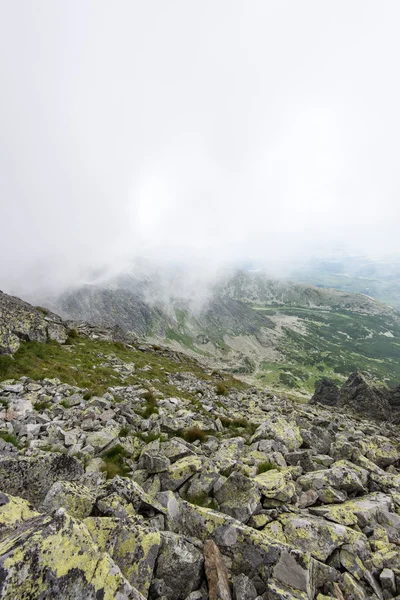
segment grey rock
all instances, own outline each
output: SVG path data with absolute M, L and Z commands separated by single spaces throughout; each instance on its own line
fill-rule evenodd
M 202 579 L 204 559 L 201 550 L 184 537 L 171 532 L 161 532 L 161 547 L 157 562 L 155 575 L 157 579 L 161 579 L 173 592 L 173 595 L 163 592 L 165 596 L 174 600 L 184 600 L 190 593 L 199 588 Z

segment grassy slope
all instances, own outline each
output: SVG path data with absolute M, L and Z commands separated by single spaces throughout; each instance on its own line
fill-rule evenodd
M 55 342 L 42 343 L 36 342 L 23 342 L 14 356 L 0 356 L 0 381 L 25 376 L 37 380 L 57 377 L 63 382 L 85 388 L 92 394 L 102 394 L 111 386 L 140 384 L 145 387 L 151 385 L 164 394 L 170 396 L 179 395 L 177 388 L 169 383 L 168 374 L 189 371 L 201 378 L 217 385 L 220 380 L 209 374 L 195 361 L 182 355 L 176 361 L 172 356 L 160 349 L 155 348 L 151 351 L 144 352 L 121 344 L 78 337 L 69 340 L 71 344 L 63 346 Z M 123 378 L 111 367 L 100 366 L 107 361 L 103 356 L 113 354 L 126 363 L 134 363 L 135 367 L 134 373 Z M 224 385 L 228 388 L 242 389 L 246 386 L 239 381 L 229 376 L 224 378 Z

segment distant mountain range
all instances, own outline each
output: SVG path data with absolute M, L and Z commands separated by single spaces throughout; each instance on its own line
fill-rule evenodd
M 226 273 L 212 284 L 192 278 L 189 282 L 181 272 L 172 270 L 166 274 L 144 270 L 131 272 L 96 285 L 86 285 L 62 295 L 47 307 L 67 318 L 111 326 L 115 325 L 151 341 L 166 344 L 226 370 L 276 390 L 293 390 L 297 393 L 309 395 L 313 392 L 315 381 L 326 375 L 339 383 L 352 371 L 359 370 L 367 371 L 374 379 L 395 385 L 400 378 L 400 314 L 391 307 L 366 295 L 270 279 L 262 272 L 241 271 Z

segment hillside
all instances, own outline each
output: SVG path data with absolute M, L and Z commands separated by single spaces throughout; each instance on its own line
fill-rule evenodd
M 63 296 L 52 306 L 65 317 L 119 326 L 125 330 L 184 351 L 210 365 L 217 364 L 220 368 L 278 391 L 287 390 L 308 396 L 313 392 L 315 383 L 322 375 L 342 381 L 349 372 L 359 369 L 369 372 L 377 380 L 393 385 L 400 379 L 400 316 L 394 309 L 365 295 L 318 288 L 269 279 L 260 273 L 249 273 L 244 271 L 225 277 L 207 291 L 207 295 L 200 302 L 195 298 L 196 289 L 184 295 L 182 283 L 175 278 L 166 285 L 152 275 L 145 278 L 122 277 L 106 286 L 86 286 Z
M 119 329 L 56 321 L 65 335 L 58 342 L 47 335 L 37 342 L 36 338 L 48 322 L 44 311 L 2 294 L 0 300 L 0 405 L 0 597 L 9 600 L 18 598 L 84 600 L 221 600 L 260 600 L 391 599 L 400 594 L 400 428 L 394 424 L 400 416 L 400 388 L 388 392 L 356 372 L 340 390 L 323 381 L 310 405 L 304 405 L 245 384 L 211 369 L 206 371 L 197 361 L 167 348 L 142 343 Z M 14 323 L 2 321 L 5 306 Z M 9 345 L 10 333 L 19 341 Z

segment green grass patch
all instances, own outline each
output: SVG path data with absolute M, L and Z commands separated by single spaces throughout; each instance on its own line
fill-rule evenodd
M 0 431 L 0 438 L 4 440 L 6 442 L 11 444 L 17 448 L 21 448 L 21 444 L 17 437 L 15 435 L 7 433 L 1 433 Z
M 126 465 L 124 459 L 128 455 L 124 449 L 121 445 L 118 444 L 108 451 L 101 457 L 105 463 L 101 470 L 106 474 L 107 479 L 111 479 L 118 475 L 125 476 L 129 474 L 130 469 Z
M 277 465 L 268 461 L 266 461 L 259 464 L 258 463 L 257 470 L 257 474 L 259 474 L 267 472 L 271 470 L 278 469 Z

